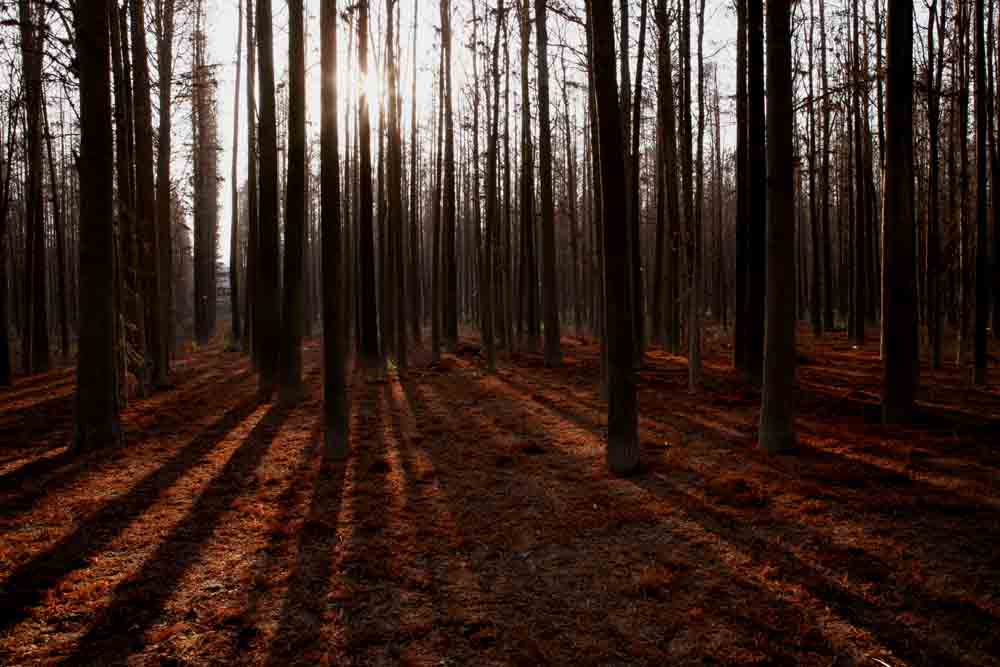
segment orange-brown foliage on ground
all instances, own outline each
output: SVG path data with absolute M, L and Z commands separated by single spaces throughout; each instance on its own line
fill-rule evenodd
M 259 401 L 247 361 L 215 345 L 179 361 L 174 388 L 130 405 L 123 417 L 129 439 L 126 448 L 77 457 L 65 449 L 72 427 L 73 374 L 69 369 L 20 381 L 0 397 L 0 664 L 88 663 L 193 664 L 701 664 L 902 665 L 1000 665 L 1000 393 L 966 387 L 954 369 L 925 373 L 918 418 L 908 427 L 879 425 L 880 366 L 875 345 L 859 351 L 833 335 L 820 343 L 806 337 L 800 348 L 799 452 L 771 458 L 754 447 L 759 395 L 732 372 L 723 337 L 710 337 L 703 392 L 690 394 L 684 360 L 653 349 L 639 377 L 643 466 L 641 474 L 622 480 L 606 472 L 603 447 L 604 409 L 597 386 L 598 352 L 593 342 L 566 338 L 564 367 L 547 370 L 537 354 L 516 354 L 488 376 L 473 340 L 441 362 L 375 381 L 354 376 L 351 456 L 344 462 L 329 460 L 321 447 L 318 348 L 311 341 L 305 357 L 310 396 L 294 410 Z

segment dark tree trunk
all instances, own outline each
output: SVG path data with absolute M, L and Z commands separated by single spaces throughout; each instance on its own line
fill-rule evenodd
M 445 61 L 444 107 L 445 111 L 443 210 L 441 255 L 443 276 L 442 314 L 443 320 L 443 335 L 446 348 L 456 352 L 458 343 L 458 276 L 456 236 L 456 201 L 454 127 L 452 89 L 452 40 L 450 0 L 441 0 L 441 14 Z
M 346 390 L 345 344 L 341 322 L 343 310 L 342 293 L 336 288 L 342 267 L 338 131 L 337 108 L 337 0 L 323 0 L 321 7 L 321 68 L 322 72 L 321 129 L 321 206 L 323 277 L 323 336 L 325 446 L 332 458 L 341 458 L 347 455 L 349 418 Z
M 172 92 L 175 22 L 175 0 L 156 0 L 157 52 L 159 87 L 159 114 L 156 195 L 157 217 L 156 223 L 157 245 L 159 256 L 159 267 L 160 321 L 162 328 L 162 354 L 166 355 L 163 360 L 169 370 L 169 362 L 175 342 L 173 259 L 171 177 L 173 97 Z M 242 23 L 236 29 L 241 30 Z
M 990 94 L 986 81 L 985 24 L 985 0 L 975 0 L 975 70 L 976 92 L 975 98 L 977 187 L 976 192 L 976 223 L 977 227 L 976 250 L 976 282 L 974 348 L 974 373 L 973 380 L 976 385 L 984 385 L 986 381 L 987 355 L 987 332 L 990 304 L 990 251 L 988 185 L 987 177 L 988 167 L 987 136 L 989 132 L 987 99 Z
M 256 25 L 259 68 L 260 99 L 259 128 L 259 204 L 257 274 L 255 300 L 256 330 L 259 339 L 259 388 L 261 396 L 271 396 L 278 382 L 280 333 L 281 321 L 279 284 L 278 181 L 278 159 L 271 0 L 258 0 Z
M 912 0 L 889 0 L 887 22 L 886 163 L 893 166 L 885 172 L 884 195 L 884 212 L 883 275 L 882 280 L 884 360 L 883 391 L 883 420 L 887 423 L 899 423 L 909 419 L 913 409 L 919 376 L 918 324 L 917 320 L 915 222 L 913 203 L 913 63 L 913 11 Z
M 45 241 L 45 218 L 42 164 L 42 65 L 43 37 L 37 24 L 39 20 L 36 0 L 19 0 L 22 61 L 25 95 L 26 154 L 25 215 L 28 266 L 27 275 L 29 310 L 28 325 L 25 329 L 25 353 L 24 360 L 28 374 L 47 372 L 51 366 L 47 306 L 47 265 Z
M 746 234 L 748 284 L 745 340 L 746 344 L 746 376 L 751 383 L 759 385 L 762 379 L 764 348 L 765 278 L 767 195 L 767 170 L 761 166 L 767 164 L 765 149 L 764 60 L 763 42 L 764 34 L 763 1 L 749 0 L 747 14 L 748 36 L 747 51 L 748 67 L 748 157 L 749 171 L 747 216 L 749 223 Z
M 377 315 L 375 275 L 375 254 L 373 232 L 373 199 L 371 149 L 371 131 L 366 90 L 362 87 L 359 91 L 359 140 L 360 144 L 359 175 L 359 257 L 360 279 L 359 303 L 360 333 L 359 341 L 361 361 L 369 367 L 379 363 L 380 351 Z M 361 0 L 359 7 L 358 34 L 358 58 L 362 78 L 368 77 L 368 0 Z
M 306 220 L 306 161 L 305 144 L 306 140 L 305 89 L 305 41 L 303 0 L 288 0 L 289 18 L 289 64 L 288 161 L 286 183 L 285 231 L 284 237 L 282 326 L 279 380 L 279 396 L 282 404 L 291 405 L 300 401 L 303 392 L 301 343 L 304 314 L 304 240 Z
M 591 59 L 599 121 L 601 181 L 604 192 L 603 201 L 605 261 L 605 332 L 608 349 L 608 427 L 607 460 L 612 472 L 623 475 L 634 472 L 640 465 L 636 392 L 633 366 L 634 348 L 628 266 L 628 237 L 621 211 L 611 194 L 624 192 L 623 141 L 615 79 L 615 52 L 613 31 L 613 13 L 610 0 L 593 0 L 589 5 L 593 15 L 592 24 L 593 46 Z
M 231 298 L 231 335 L 234 344 L 239 344 L 242 332 L 240 307 L 239 270 L 240 259 L 239 252 L 239 198 L 238 175 L 239 131 L 240 92 L 242 57 L 242 20 L 243 4 L 241 0 L 238 4 L 238 26 L 235 87 L 234 100 L 233 143 L 231 170 L 231 227 L 230 242 L 229 283 Z
M 247 0 L 246 24 L 247 42 L 247 148 L 248 152 L 247 165 L 247 246 L 246 269 L 246 319 L 249 336 L 244 338 L 244 350 L 249 352 L 253 365 L 259 369 L 260 351 L 257 313 L 258 309 L 256 300 L 258 279 L 259 233 L 258 172 L 258 151 L 256 111 L 256 48 L 254 30 L 254 9 L 253 0 Z
M 521 47 L 521 156 L 520 191 L 520 221 L 521 249 L 519 287 L 519 337 L 524 336 L 524 344 L 533 351 L 537 347 L 539 331 L 537 293 L 537 280 L 534 238 L 534 172 L 530 104 L 531 97 L 528 81 L 531 27 L 527 0 L 519 0 L 518 6 L 520 25 Z
M 556 270 L 556 256 L 554 222 L 554 207 L 552 189 L 552 162 L 548 54 L 548 37 L 546 21 L 546 0 L 535 0 L 535 18 L 537 37 L 539 128 L 539 174 L 541 206 L 543 306 L 544 318 L 544 361 L 549 367 L 561 365 L 560 326 L 560 314 Z
M 768 187 L 766 321 L 765 362 L 759 437 L 761 448 L 770 453 L 788 451 L 795 446 L 794 405 L 796 361 L 795 338 L 795 227 L 793 126 L 794 122 L 791 45 L 791 5 L 789 0 L 767 0 L 767 85 Z
M 152 122 L 148 54 L 146 39 L 144 0 L 131 0 L 131 25 L 133 73 L 133 106 L 135 117 L 135 141 L 136 187 L 135 220 L 141 244 L 141 290 L 144 296 L 146 345 L 148 370 L 145 377 L 154 388 L 166 387 L 168 380 L 168 357 L 166 353 L 165 336 L 161 320 L 161 295 L 159 290 L 160 258 L 158 247 L 156 209 L 153 170 Z
M 113 159 L 108 147 L 113 144 L 109 70 L 110 40 L 109 23 L 110 11 L 96 11 L 78 2 L 75 9 L 76 27 L 76 54 L 80 77 L 80 164 L 87 167 L 79 170 L 80 186 L 80 324 L 73 448 L 81 452 L 118 445 L 122 440 L 118 409 L 118 379 L 114 344 L 116 328 L 113 211 Z

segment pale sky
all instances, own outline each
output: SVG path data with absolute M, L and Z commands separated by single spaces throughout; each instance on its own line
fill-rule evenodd
M 228 265 L 231 216 L 231 190 L 230 179 L 233 123 L 238 0 L 207 0 L 210 61 L 220 64 L 218 93 L 220 144 L 220 171 L 224 180 L 220 194 L 220 259 Z M 710 0 L 706 5 L 705 55 L 707 63 L 718 63 L 723 97 L 734 95 L 735 46 L 735 14 L 730 1 Z M 439 3 L 418 0 L 418 83 L 417 88 L 418 116 L 430 113 L 434 89 L 432 72 L 439 65 L 436 30 L 439 25 Z M 472 56 L 466 45 L 470 37 L 471 3 L 464 0 L 453 0 L 453 50 L 456 70 L 452 88 L 456 94 L 456 110 L 465 103 L 460 91 L 472 77 Z M 318 132 L 319 88 L 319 0 L 306 0 L 307 24 L 307 114 L 312 124 L 308 129 L 310 136 Z M 403 0 L 400 9 L 402 63 L 401 71 L 404 105 L 402 121 L 404 141 L 409 137 L 411 52 L 413 2 Z M 287 4 L 282 0 L 272 0 L 274 13 L 275 67 L 277 80 L 285 79 L 287 67 Z M 564 38 L 583 47 L 583 34 L 573 26 L 565 27 L 565 20 L 550 11 L 549 18 L 550 60 L 559 58 L 555 44 Z M 239 177 L 242 184 L 246 177 L 245 39 L 243 81 L 240 97 L 240 134 Z M 512 73 L 511 95 L 516 97 L 519 56 L 516 18 L 511 15 L 510 38 Z M 646 61 L 647 74 L 655 67 L 654 0 L 649 0 Z M 384 3 L 372 2 L 371 31 L 376 42 L 381 41 Z M 347 27 L 342 23 L 338 38 L 340 65 L 345 66 L 348 41 Z M 724 102 L 723 137 L 730 137 L 735 120 L 726 111 L 729 104 Z M 557 103 L 559 66 L 551 67 L 553 104 Z M 638 36 L 638 7 L 631 17 L 634 26 L 631 34 L 634 58 Z M 341 76 L 341 100 L 346 96 L 346 77 Z M 481 29 L 479 38 L 491 45 L 492 31 L 487 36 Z M 697 23 L 693 19 L 692 42 L 697 38 Z M 578 96 L 576 103 L 582 112 L 584 100 Z M 481 60 L 479 73 L 482 78 L 485 63 Z M 532 49 L 534 54 L 535 33 L 532 29 Z M 571 63 L 569 76 L 574 77 Z

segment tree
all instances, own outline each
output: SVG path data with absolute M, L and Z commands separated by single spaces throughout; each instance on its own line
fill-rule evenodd
M 281 316 L 279 308 L 278 213 L 278 160 L 271 0 L 258 0 L 256 19 L 260 93 L 259 128 L 259 204 L 257 264 L 257 275 L 255 287 L 255 299 L 256 333 L 259 338 L 259 388 L 262 396 L 271 396 L 278 378 Z
M 346 393 L 344 328 L 340 324 L 343 312 L 338 282 L 343 261 L 341 243 L 339 159 L 337 106 L 337 0 L 323 0 L 321 7 L 321 69 L 322 73 L 321 96 L 321 213 L 323 273 L 323 312 L 324 334 L 323 346 L 325 443 L 327 450 L 333 458 L 341 458 L 347 455 L 349 419 Z
M 28 297 L 30 301 L 30 322 L 24 336 L 25 346 L 24 362 L 27 373 L 45 373 L 51 366 L 47 309 L 47 288 L 45 215 L 43 188 L 41 128 L 42 120 L 42 64 L 43 38 L 36 0 L 19 0 L 22 63 L 25 93 L 26 157 L 26 216 Z
M 990 246 L 988 188 L 987 174 L 988 166 L 987 140 L 989 129 L 987 100 L 991 93 L 986 81 L 985 10 L 985 0 L 975 0 L 975 69 L 976 91 L 975 95 L 977 184 L 976 193 L 976 221 L 977 227 L 976 250 L 976 299 L 974 345 L 974 383 L 983 386 L 986 382 L 987 352 L 987 329 L 990 306 Z
M 760 166 L 766 164 L 765 139 L 765 107 L 763 35 L 764 31 L 763 4 L 760 0 L 747 0 L 747 51 L 748 75 L 747 129 L 749 177 L 747 185 L 748 225 L 746 231 L 747 288 L 746 292 L 745 373 L 751 383 L 759 385 L 762 379 L 764 348 L 766 225 L 767 214 L 767 171 Z
M 893 166 L 885 171 L 883 206 L 884 210 L 883 276 L 882 285 L 884 358 L 883 389 L 883 420 L 887 423 L 905 422 L 911 415 L 919 377 L 917 336 L 918 330 L 916 292 L 916 235 L 913 205 L 913 104 L 912 100 L 913 74 L 913 13 L 912 0 L 889 0 L 887 24 L 886 163 Z
M 359 350 L 362 362 L 369 366 L 377 364 L 380 358 L 375 281 L 375 257 L 372 213 L 373 199 L 371 155 L 371 131 L 366 90 L 363 85 L 359 91 L 358 109 L 359 159 L 359 224 L 360 312 Z M 358 6 L 358 57 L 362 81 L 368 77 L 368 0 L 361 0 Z
M 304 312 L 304 241 L 306 221 L 306 186 L 305 41 L 303 0 L 289 0 L 289 65 L 288 164 L 286 178 L 286 192 L 282 327 L 279 379 L 279 398 L 286 406 L 299 402 L 303 391 L 301 346 Z
M 544 321 L 544 359 L 547 366 L 557 366 L 561 364 L 559 304 L 556 274 L 556 256 L 554 222 L 554 207 L 552 189 L 552 160 L 548 56 L 548 36 L 546 22 L 546 0 L 535 0 L 535 19 L 537 38 L 539 128 L 539 172 L 541 207 L 543 305 Z
M 122 440 L 118 409 L 117 366 L 114 345 L 116 327 L 113 212 L 113 160 L 108 148 L 113 143 L 110 95 L 110 13 L 77 2 L 74 13 L 76 32 L 76 55 L 80 79 L 80 163 L 88 167 L 79 171 L 80 187 L 80 253 L 79 274 L 80 322 L 73 448 L 81 452 L 118 445 Z
M 159 253 L 158 289 L 160 297 L 160 321 L 163 328 L 162 354 L 167 356 L 160 361 L 168 365 L 175 338 L 173 310 L 174 293 L 173 268 L 172 210 L 171 181 L 173 93 L 172 85 L 174 66 L 175 0 L 155 0 L 155 17 L 158 75 L 159 82 L 158 147 L 156 187 L 157 225 L 157 246 Z
M 762 449 L 772 454 L 787 451 L 795 446 L 794 407 L 796 357 L 795 342 L 795 226 L 793 126 L 794 118 L 791 47 L 790 0 L 767 0 L 767 86 L 768 188 L 766 322 L 764 372 L 759 438 Z
M 248 326 L 249 340 L 244 340 L 245 349 L 249 352 L 252 361 L 258 368 L 261 357 L 257 319 L 258 307 L 256 301 L 257 288 L 259 235 L 258 219 L 258 147 L 256 125 L 256 55 L 254 31 L 254 11 L 253 0 L 247 0 L 246 32 L 247 36 L 247 149 L 248 153 L 247 178 L 247 244 L 246 267 L 246 321 Z
M 534 172 L 529 83 L 529 65 L 531 25 L 527 0 L 519 0 L 517 5 L 520 30 L 521 136 L 520 203 L 519 201 L 521 249 L 519 284 L 519 337 L 524 336 L 524 342 L 529 349 L 536 349 L 539 332 L 536 289 L 537 282 L 534 237 Z
M 164 329 L 161 321 L 160 264 L 161 257 L 158 248 L 157 215 L 153 171 L 152 117 L 144 0 L 131 0 L 131 25 L 133 77 L 133 106 L 135 122 L 135 218 L 141 243 L 142 273 L 141 288 L 144 296 L 146 345 L 149 369 L 145 380 L 155 388 L 166 387 L 168 380 L 169 360 Z
M 229 272 L 231 299 L 231 334 L 234 343 L 239 343 L 242 334 L 239 290 L 239 195 L 238 172 L 239 138 L 240 94 L 240 83 L 242 59 L 242 48 L 243 2 L 238 0 L 238 16 L 236 70 L 234 99 L 233 144 L 231 171 L 231 227 Z
M 394 30 L 396 26 L 394 5 L 396 0 L 387 0 L 387 48 L 386 53 L 388 77 L 389 119 L 388 176 L 389 220 L 393 284 L 389 291 L 394 290 L 393 300 L 396 305 L 393 322 L 396 364 L 400 372 L 407 369 L 406 303 L 406 285 L 404 269 L 403 246 L 404 229 L 403 224 L 402 174 L 402 143 L 400 125 L 400 108 L 398 64 L 395 52 Z
M 444 175 L 441 256 L 443 277 L 442 290 L 442 306 L 443 336 L 446 348 L 452 351 L 457 350 L 458 338 L 458 269 L 456 255 L 456 190 L 455 167 L 455 140 L 452 86 L 452 36 L 450 0 L 441 0 L 441 17 L 445 64 L 444 97 L 445 128 L 444 143 Z
M 613 12 L 610 0 L 594 0 L 587 5 L 592 14 L 591 26 L 593 43 L 591 66 L 593 72 L 599 124 L 601 181 L 604 193 L 603 201 L 605 261 L 605 332 L 608 350 L 608 423 L 607 459 L 610 469 L 617 474 L 627 474 L 635 471 L 640 463 L 636 393 L 633 365 L 634 347 L 628 265 L 627 221 L 621 219 L 613 194 L 624 191 L 623 141 L 615 78 L 615 51 L 613 30 Z

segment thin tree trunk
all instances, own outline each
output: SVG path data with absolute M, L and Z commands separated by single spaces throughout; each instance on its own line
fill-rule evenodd
M 242 56 L 242 30 L 238 28 L 237 43 L 235 90 L 234 97 L 233 144 L 231 174 L 231 224 L 229 274 L 231 301 L 231 335 L 234 344 L 239 344 L 242 331 L 239 292 L 239 197 L 238 174 L 239 136 L 240 93 Z M 238 0 L 238 26 L 242 26 L 243 2 Z
M 989 212 L 987 171 L 988 167 L 987 136 L 989 132 L 987 99 L 990 94 L 986 81 L 985 24 L 986 23 L 985 0 L 975 0 L 975 69 L 976 95 L 975 99 L 977 188 L 976 193 L 976 279 L 974 353 L 974 373 L 973 380 L 976 385 L 984 385 L 986 381 L 987 355 L 987 332 L 990 304 L 989 245 L 990 241 L 988 216 Z

